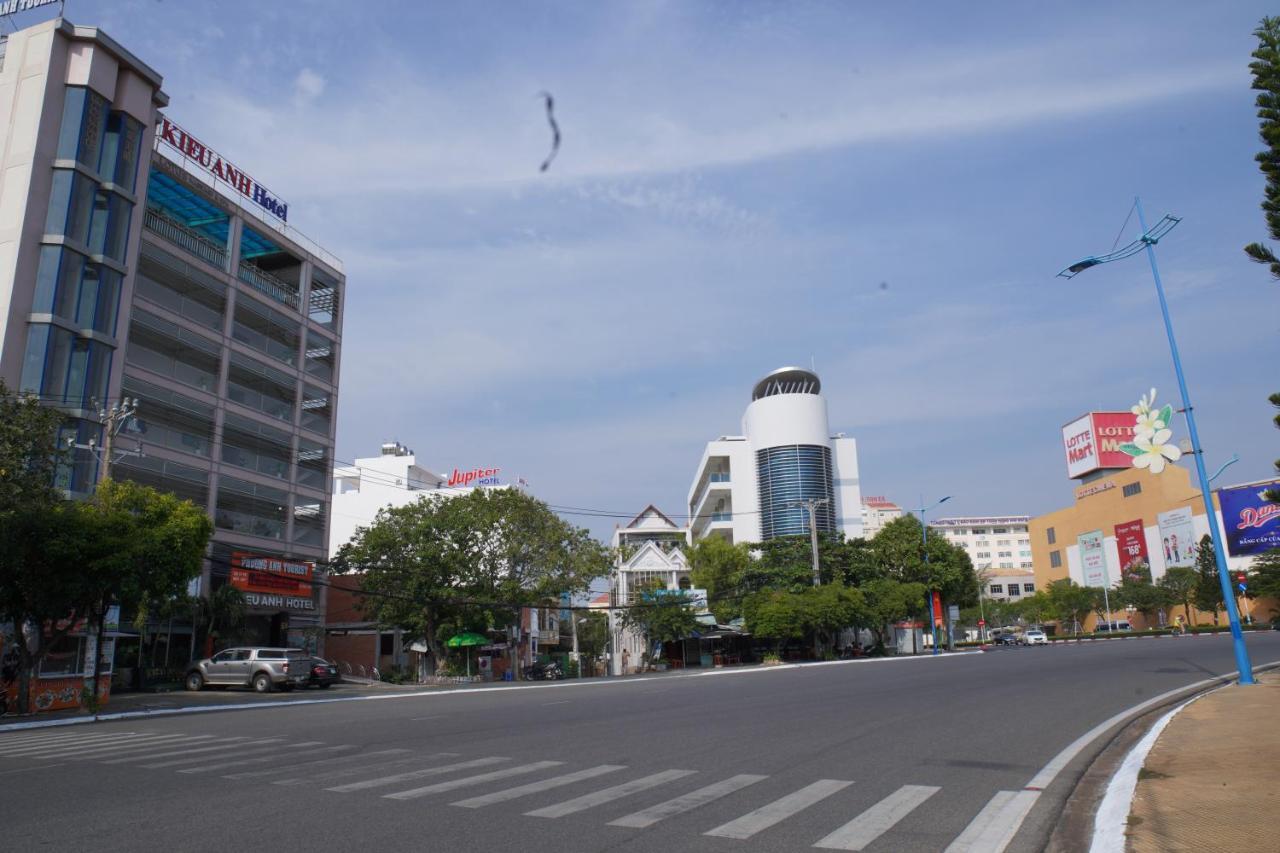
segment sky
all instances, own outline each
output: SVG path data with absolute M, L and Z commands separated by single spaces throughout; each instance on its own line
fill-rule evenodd
M 406 3 L 70 0 L 69 19 L 99 26 L 164 75 L 168 116 L 264 182 L 289 204 L 289 222 L 343 259 L 347 280 L 336 457 L 375 456 L 382 441 L 401 440 L 434 470 L 498 467 L 550 504 L 635 514 L 651 503 L 678 518 L 706 440 L 736 433 L 756 379 L 782 365 L 814 366 L 821 376 L 832 428 L 857 438 L 862 491 L 908 505 L 949 494 L 951 515 L 1039 514 L 1070 504 L 1060 427 L 1087 410 L 1126 409 L 1151 387 L 1177 408 L 1175 379 L 1147 262 L 1140 256 L 1063 281 L 1056 271 L 1139 235 L 1132 199 L 1141 194 L 1149 224 L 1168 212 L 1184 218 L 1157 250 L 1209 467 L 1240 454 L 1224 483 L 1266 478 L 1280 449 L 1267 395 L 1280 389 L 1276 367 L 1279 288 L 1240 248 L 1265 236 L 1249 56 L 1265 3 L 1150 3 L 978 4 L 803 2 Z M 549 170 L 539 171 L 551 141 L 539 92 L 552 92 L 564 142 Z M 621 517 L 565 515 L 606 540 Z

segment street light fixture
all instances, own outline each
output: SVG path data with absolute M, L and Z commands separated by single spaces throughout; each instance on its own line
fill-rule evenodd
M 927 536 L 927 524 L 925 518 L 926 513 L 952 498 L 948 495 L 941 498 L 928 506 L 925 505 L 923 495 L 920 500 L 921 506 L 913 511 L 919 513 L 922 527 L 922 547 L 924 564 L 928 565 Z M 927 603 L 927 609 L 929 613 L 929 620 L 932 626 L 932 655 L 939 654 L 938 644 L 939 640 L 937 626 L 932 610 L 932 589 L 930 589 L 929 601 Z
M 1090 256 L 1067 267 L 1057 275 L 1069 279 L 1088 268 L 1137 255 L 1145 248 L 1151 268 L 1179 388 L 1202 497 L 1215 554 L 1219 577 L 1232 635 L 1240 684 L 1254 684 L 1252 668 L 1233 595 L 1225 551 L 1213 506 L 1211 490 L 1191 403 L 1153 247 L 1182 220 L 1168 214 L 1148 230 L 1140 198 L 1135 198 L 1134 204 L 1143 233 L 1131 243 L 1117 251 L 1098 256 Z

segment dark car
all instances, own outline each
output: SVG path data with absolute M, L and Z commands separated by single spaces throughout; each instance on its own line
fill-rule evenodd
M 308 670 L 309 676 L 305 686 L 315 686 L 327 690 L 332 684 L 341 682 L 341 677 L 337 667 L 333 664 L 323 659 L 316 657 L 311 657 L 308 662 Z
M 1002 633 L 995 637 L 994 641 L 996 645 L 1009 645 L 1011 646 L 1018 645 L 1018 635 L 1012 632 Z

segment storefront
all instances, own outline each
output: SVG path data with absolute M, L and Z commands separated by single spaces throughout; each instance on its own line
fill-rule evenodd
M 45 642 L 49 644 L 30 683 L 30 696 L 34 711 L 47 711 L 80 708 L 86 694 L 96 692 L 98 703 L 105 703 L 110 696 L 115 647 L 119 634 L 119 609 L 113 606 L 107 612 L 101 631 L 84 620 L 77 621 L 70 630 L 55 637 L 65 627 L 65 623 L 45 627 Z M 20 658 L 15 624 L 0 622 L 0 686 L 10 707 L 15 709 L 20 690 Z M 34 650 L 38 644 L 35 626 L 27 625 L 24 630 L 27 647 Z

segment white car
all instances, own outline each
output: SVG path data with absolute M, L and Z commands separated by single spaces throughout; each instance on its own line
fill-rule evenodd
M 1022 634 L 1020 642 L 1025 645 L 1047 645 L 1049 642 L 1047 636 L 1044 631 L 1035 629 L 1026 631 Z

